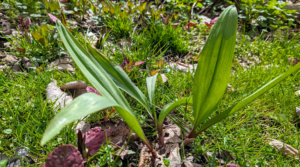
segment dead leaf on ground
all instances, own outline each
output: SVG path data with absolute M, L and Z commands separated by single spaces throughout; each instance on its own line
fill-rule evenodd
M 151 167 L 149 166 L 153 163 L 151 163 L 152 155 L 148 148 L 145 146 L 144 146 L 141 151 L 140 154 L 139 160 L 138 167 Z
M 73 74 L 75 73 L 75 68 L 70 64 L 73 64 L 74 63 L 72 59 L 69 57 L 63 57 L 65 58 L 58 59 L 53 62 L 49 65 L 51 69 L 52 68 L 56 68 L 61 71 L 67 71 Z
M 188 72 L 188 71 L 192 72 L 192 73 L 196 71 L 197 67 L 197 64 L 188 64 L 188 65 L 181 63 L 170 63 L 169 66 L 175 70 L 179 70 Z
M 55 102 L 54 107 L 54 111 L 55 113 L 58 109 L 59 106 L 62 109 L 67 105 L 73 100 L 72 96 L 68 94 L 67 93 L 62 91 L 57 85 L 57 81 L 55 80 L 51 80 L 51 81 L 48 85 L 46 89 L 46 94 L 48 101 L 50 101 Z
M 88 85 L 83 81 L 72 81 L 74 82 L 70 82 L 60 87 L 60 89 L 64 90 L 65 89 L 69 90 L 74 97 L 75 98 L 81 95 L 82 94 L 87 92 L 86 88 Z
M 75 134 L 79 133 L 78 132 L 79 129 L 82 133 L 83 133 L 87 132 L 91 127 L 92 126 L 88 123 L 84 121 L 82 121 L 78 123 L 75 129 Z
M 282 155 L 288 156 L 295 155 L 296 157 L 294 158 L 299 159 L 299 151 L 293 147 L 280 141 L 273 139 L 268 138 L 269 144 L 271 147 L 275 147 L 276 148 L 278 152 L 282 152 L 284 154 Z
M 101 123 L 97 122 L 94 126 L 99 126 L 103 129 L 109 129 L 111 132 L 111 137 L 110 135 L 111 142 L 121 147 L 126 143 L 129 136 L 130 136 L 131 130 L 124 121 L 120 120 L 121 121 L 116 122 L 109 120 L 109 121 Z

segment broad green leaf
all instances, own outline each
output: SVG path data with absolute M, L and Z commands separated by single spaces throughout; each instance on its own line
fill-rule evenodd
M 155 75 L 151 77 L 147 77 L 146 80 L 147 87 L 149 98 L 151 104 L 154 105 L 155 103 L 155 86 L 157 78 L 157 74 L 155 74 Z
M 182 105 L 192 105 L 193 103 L 193 98 L 191 97 L 186 97 L 188 98 L 183 98 L 173 103 L 170 103 L 165 106 L 161 111 L 158 119 L 158 126 L 161 127 L 163 123 L 164 120 L 169 113 L 176 108 Z
M 129 105 L 127 101 L 121 92 L 117 87 L 113 81 L 105 71 L 100 65 L 96 59 L 91 55 L 89 53 L 68 31 L 63 25 L 60 21 L 56 21 L 58 31 L 63 42 L 67 50 L 74 61 L 78 66 L 82 72 L 91 83 L 96 90 L 102 94 L 102 96 L 107 98 L 118 104 L 124 108 L 129 111 L 131 111 L 131 107 Z
M 193 105 L 194 111 L 195 123 L 194 127 L 196 127 L 210 116 L 222 98 L 226 89 L 229 78 L 231 71 L 232 61 L 234 54 L 235 43 L 236 39 L 237 27 L 237 11 L 234 6 L 230 6 L 224 10 L 214 25 L 202 51 L 199 57 L 198 66 L 195 75 L 193 91 Z
M 94 93 L 86 93 L 78 97 L 57 114 L 52 120 L 46 129 L 44 133 L 43 137 L 41 141 L 41 146 L 51 139 L 61 131 L 65 126 L 74 121 L 81 118 L 101 110 L 110 107 L 114 107 L 116 110 L 128 125 L 143 141 L 147 142 L 146 138 L 140 125 L 136 118 L 132 112 L 125 109 L 121 106 L 115 102 L 107 98 L 98 95 Z
M 8 161 L 9 160 L 1 160 L 0 163 L 0 167 L 6 167 L 6 165 Z
M 46 25 L 42 25 L 39 29 L 40 33 L 43 37 L 47 37 L 49 34 L 48 35 L 49 31 L 49 30 L 47 26 Z
M 59 3 L 54 2 L 54 4 L 53 2 L 50 6 L 50 9 L 52 12 L 58 10 L 60 7 Z
M 46 47 L 46 46 L 48 42 L 46 38 L 39 33 L 38 32 L 35 32 L 31 33 L 34 38 L 44 47 Z
M 152 118 L 153 118 L 151 113 L 150 111 L 150 107 L 146 97 L 145 96 L 140 90 L 140 89 L 135 86 L 126 73 L 121 67 L 117 66 L 115 66 L 109 62 L 109 61 L 103 54 L 99 52 L 95 49 L 88 45 L 88 49 L 90 52 L 96 59 L 101 66 L 112 78 L 115 83 L 119 88 L 123 90 L 142 104 L 146 109 Z
M 259 96 L 261 95 L 278 84 L 280 82 L 288 77 L 288 76 L 297 71 L 300 69 L 300 64 L 297 64 L 297 65 L 291 68 L 286 72 L 285 73 L 280 75 L 269 82 L 260 88 L 256 91 L 239 102 L 235 105 L 229 108 L 223 112 L 217 115 L 203 124 L 199 130 L 196 134 L 198 134 L 200 133 L 211 126 L 219 122 L 227 117 L 237 111 L 251 102 Z

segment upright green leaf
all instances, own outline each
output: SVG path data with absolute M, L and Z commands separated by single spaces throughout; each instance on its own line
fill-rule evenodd
M 139 88 L 135 86 L 123 69 L 117 66 L 115 66 L 111 63 L 109 61 L 103 54 L 99 52 L 95 49 L 88 45 L 88 49 L 92 55 L 93 55 L 104 70 L 110 75 L 117 86 L 123 90 L 142 104 L 146 109 L 152 118 L 152 114 L 150 111 L 150 107 L 146 97 L 145 96 L 140 90 Z
M 140 125 L 138 121 L 132 112 L 125 109 L 121 106 L 115 102 L 107 98 L 98 95 L 93 93 L 85 93 L 74 100 L 55 116 L 47 127 L 44 133 L 43 137 L 41 141 L 41 145 L 43 145 L 52 138 L 60 132 L 65 126 L 74 121 L 88 115 L 109 107 L 114 107 L 119 114 L 128 125 L 144 142 L 147 142 L 146 138 Z
M 193 103 L 195 122 L 195 127 L 197 126 L 210 116 L 212 112 L 216 109 L 216 107 L 223 96 L 228 82 L 231 71 L 232 61 L 234 54 L 235 43 L 236 39 L 237 27 L 237 12 L 235 6 L 230 6 L 222 12 L 211 31 L 199 58 L 198 65 L 195 75 L 193 91 Z
M 291 68 L 286 72 L 285 73 L 280 75 L 272 80 L 266 84 L 250 95 L 246 97 L 241 101 L 219 114 L 214 117 L 203 124 L 199 130 L 196 134 L 198 134 L 200 133 L 211 126 L 219 122 L 240 109 L 245 106 L 249 103 L 256 99 L 256 98 L 275 86 L 280 82 L 288 77 L 288 76 L 297 71 L 300 69 L 300 64 L 295 65 L 297 66 Z M 191 136 L 193 137 L 197 136 L 195 135 L 196 136 Z
M 162 127 L 163 122 L 167 115 L 173 110 L 178 107 L 182 105 L 192 105 L 193 99 L 192 97 L 186 97 L 188 98 L 183 98 L 173 103 L 170 103 L 165 106 L 164 107 L 161 111 L 159 117 L 158 122 L 158 126 L 161 127 Z
M 154 105 L 155 103 L 155 86 L 157 78 L 157 75 L 159 74 L 155 74 L 155 75 L 151 77 L 147 77 L 146 79 L 147 87 L 149 98 L 151 104 Z
M 109 76 L 105 71 L 99 64 L 95 58 L 86 50 L 81 45 L 68 31 L 60 21 L 56 21 L 58 31 L 63 42 L 67 50 L 74 61 L 78 66 L 82 72 L 91 83 L 98 92 L 100 92 L 103 97 L 106 97 L 114 102 L 115 102 L 124 108 L 129 111 L 131 111 L 131 108 L 123 95 Z

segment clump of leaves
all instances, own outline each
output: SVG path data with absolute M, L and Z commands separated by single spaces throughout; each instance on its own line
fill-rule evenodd
M 249 34 L 259 33 L 263 29 L 268 31 L 270 30 L 274 30 L 280 28 L 287 28 L 294 23 L 295 23 L 295 17 L 296 16 L 292 15 L 296 13 L 296 10 L 291 10 L 283 8 L 287 5 L 288 2 L 286 2 L 274 0 L 264 1 L 266 0 L 241 0 L 240 5 L 241 9 L 241 13 L 239 16 L 242 22 L 246 27 L 245 26 L 245 31 L 251 33 Z

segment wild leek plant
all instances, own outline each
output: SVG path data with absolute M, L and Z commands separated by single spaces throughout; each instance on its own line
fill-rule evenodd
M 194 140 L 196 136 L 212 125 L 219 122 L 240 109 L 260 95 L 280 82 L 294 72 L 300 69 L 300 64 L 293 67 L 283 74 L 274 79 L 240 102 L 212 118 L 208 119 L 214 111 L 222 98 L 227 86 L 227 83 L 230 75 L 237 30 L 237 12 L 234 6 L 229 6 L 221 15 L 216 22 L 200 55 L 198 67 L 195 74 L 193 93 L 193 97 L 184 98 L 165 106 L 160 113 L 159 118 L 156 117 L 155 96 L 155 84 L 157 75 L 147 78 L 148 99 L 132 82 L 126 73 L 121 67 L 112 65 L 105 56 L 89 45 L 87 50 L 78 42 L 64 26 L 61 22 L 56 21 L 57 29 L 64 44 L 70 55 L 86 77 L 90 81 L 93 86 L 102 96 L 99 96 L 93 93 L 86 93 L 78 97 L 54 117 L 44 133 L 41 143 L 43 145 L 57 134 L 68 124 L 80 118 L 109 107 L 113 107 L 128 125 L 139 137 L 146 145 L 152 153 L 154 157 L 157 157 L 156 153 L 147 139 L 132 109 L 120 90 L 123 90 L 144 106 L 149 115 L 153 119 L 160 136 L 160 144 L 164 144 L 162 124 L 165 118 L 172 110 L 181 105 L 192 105 L 194 110 L 193 115 L 194 117 L 193 128 L 187 137 L 184 141 L 184 145 Z
M 224 10 L 214 25 L 202 51 L 199 57 L 198 66 L 195 73 L 193 92 L 193 97 L 184 98 L 165 106 L 160 113 L 157 127 L 160 134 L 160 144 L 163 144 L 163 136 L 162 125 L 165 118 L 171 111 L 181 105 L 189 105 L 193 106 L 193 115 L 194 117 L 193 128 L 185 139 L 183 144 L 185 145 L 191 142 L 202 132 L 211 126 L 219 122 L 240 109 L 271 88 L 287 77 L 291 74 L 299 70 L 300 65 L 290 68 L 287 72 L 279 76 L 266 84 L 252 94 L 248 96 L 238 103 L 210 119 L 208 119 L 216 109 L 224 94 L 229 80 L 233 60 L 237 29 L 237 12 L 235 7 L 231 6 Z

